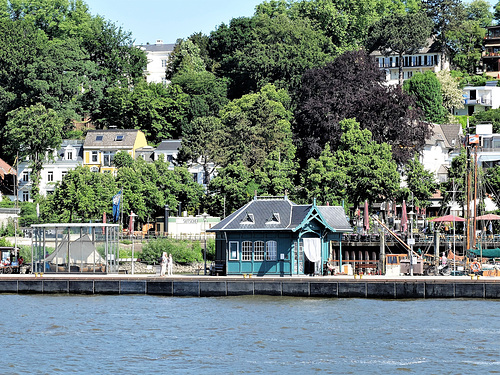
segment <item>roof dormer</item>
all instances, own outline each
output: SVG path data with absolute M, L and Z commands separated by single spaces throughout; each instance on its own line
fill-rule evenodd
M 255 222 L 254 215 L 251 213 L 246 213 L 245 217 L 244 218 L 241 222 L 241 224 L 255 224 Z

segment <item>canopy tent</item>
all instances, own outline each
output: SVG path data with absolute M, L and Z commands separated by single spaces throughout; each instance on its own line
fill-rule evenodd
M 87 234 L 74 241 L 69 241 L 69 249 L 68 246 L 68 236 L 65 236 L 55 251 L 46 257 L 44 261 L 51 264 L 104 264 L 104 260 L 97 251 L 88 234 Z
M 444 216 L 435 218 L 430 220 L 430 222 L 465 222 L 465 219 L 457 216 L 451 215 L 446 215 Z
M 483 215 L 476 217 L 476 220 L 483 220 L 487 221 L 492 220 L 500 220 L 500 215 L 490 214 L 487 214 Z

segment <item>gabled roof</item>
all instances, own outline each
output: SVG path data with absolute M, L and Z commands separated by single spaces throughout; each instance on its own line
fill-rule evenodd
M 169 152 L 176 152 L 180 149 L 181 145 L 181 140 L 179 139 L 173 139 L 171 140 L 163 140 L 158 146 L 156 150 L 156 151 L 160 151 L 164 153 Z
M 84 143 L 84 148 L 113 148 L 117 149 L 122 148 L 133 148 L 138 134 L 140 130 L 132 129 L 109 129 L 105 130 L 90 130 L 87 134 Z
M 432 145 L 436 143 L 436 141 L 442 141 L 445 148 L 454 148 L 460 146 L 460 135 L 464 133 L 462 133 L 462 129 L 460 124 L 433 124 L 433 134 L 426 141 L 426 145 Z
M 3 160 L 0 157 L 0 178 L 4 179 L 5 175 L 9 175 L 8 174 L 12 175 L 16 175 L 16 170 Z
M 301 205 L 297 205 L 286 198 L 278 198 L 254 199 L 233 213 L 209 230 L 214 232 L 223 231 L 262 231 L 273 230 L 294 231 L 299 229 L 304 225 L 314 216 L 328 228 L 333 231 L 339 231 L 344 232 L 352 230 L 348 222 L 343 207 L 331 206 Z
M 175 44 L 161 43 L 157 44 L 146 44 L 140 45 L 140 48 L 147 52 L 172 52 L 175 46 Z

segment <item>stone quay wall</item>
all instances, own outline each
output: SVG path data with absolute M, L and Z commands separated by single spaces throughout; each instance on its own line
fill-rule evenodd
M 500 299 L 500 280 L 458 280 L 454 281 L 434 279 L 430 280 L 348 280 L 293 278 L 248 278 L 244 279 L 231 277 L 188 277 L 176 276 L 168 278 L 152 277 L 132 277 L 122 278 L 110 276 L 106 277 L 87 276 L 83 277 L 51 277 L 47 274 L 42 277 L 34 278 L 0 278 L 0 293 L 39 293 L 43 294 L 58 293 L 81 294 L 141 294 L 171 296 L 183 296 L 204 297 L 250 295 L 292 296 L 303 297 L 350 298 L 404 299 L 431 298 L 467 298 Z

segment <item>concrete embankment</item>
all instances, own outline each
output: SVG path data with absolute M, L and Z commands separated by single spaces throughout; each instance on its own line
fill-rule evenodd
M 98 276 L 88 275 L 60 275 L 54 276 L 45 274 L 42 278 L 32 275 L 1 275 L 0 280 L 0 293 L 30 293 L 45 294 L 58 293 L 81 294 L 141 294 L 171 296 L 192 296 L 197 297 L 257 295 L 339 298 L 414 299 L 419 298 L 475 298 L 500 299 L 500 278 L 488 278 L 472 279 L 468 277 L 439 278 L 411 277 L 392 278 L 382 277 L 366 277 L 362 279 L 331 277 L 288 277 L 282 278 L 260 277 L 245 278 L 241 277 L 177 276 L 162 278 L 155 276 L 107 275 Z

